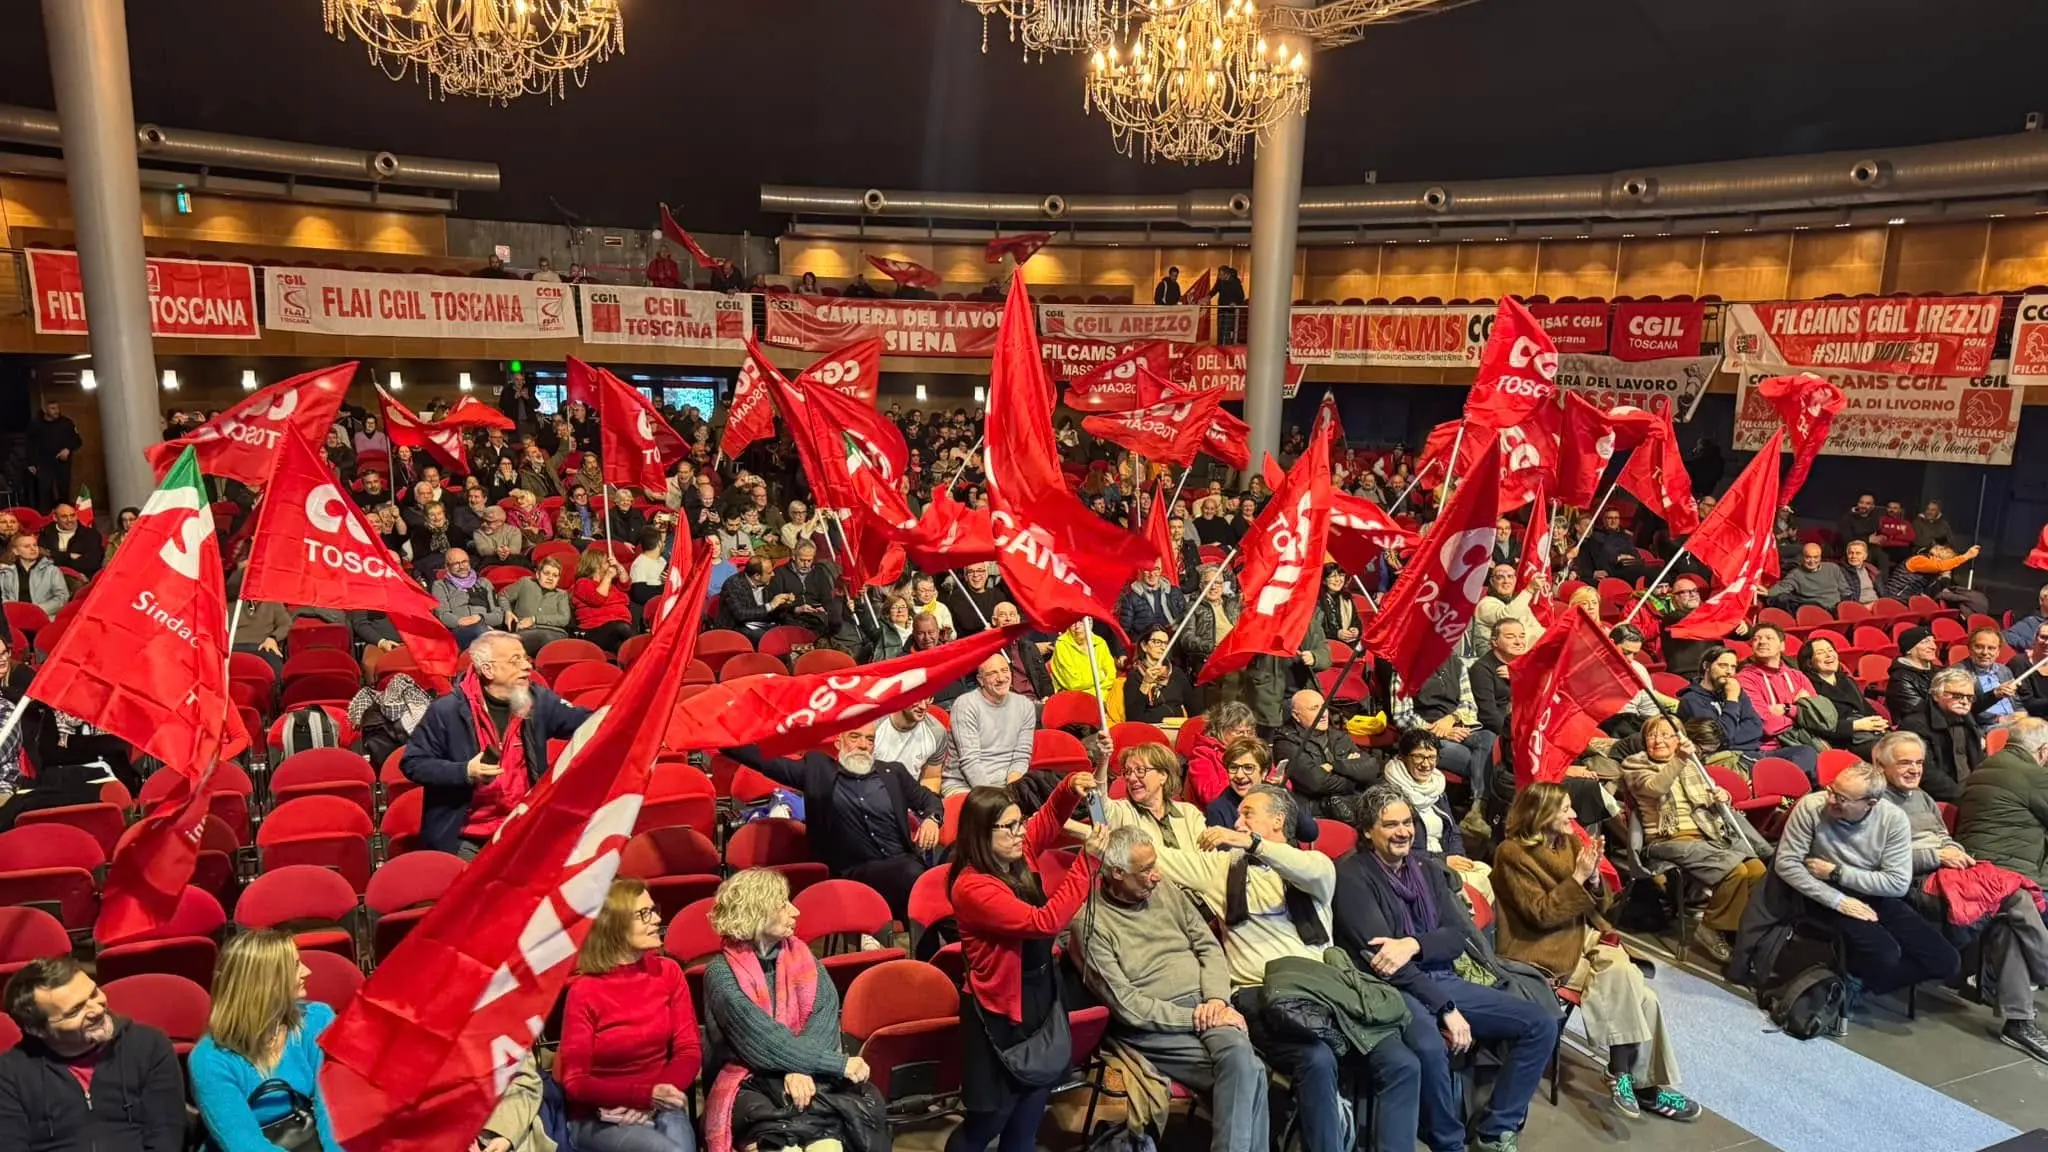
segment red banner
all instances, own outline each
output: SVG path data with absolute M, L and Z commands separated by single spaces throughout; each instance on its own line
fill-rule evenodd
M 1242 401 L 1245 396 L 1247 369 L 1247 348 L 1243 345 L 1204 345 L 1186 349 L 1176 360 L 1169 373 L 1174 381 L 1187 392 L 1220 392 L 1224 401 Z M 1296 396 L 1305 370 L 1304 365 L 1290 361 L 1287 366 L 1282 395 L 1288 398 Z
M 1199 671 L 1198 682 L 1205 684 L 1246 666 L 1257 655 L 1296 656 L 1316 608 L 1321 580 L 1321 561 L 1327 553 L 1332 501 L 1329 435 L 1312 435 L 1309 450 L 1295 464 L 1264 509 L 1246 531 L 1243 543 L 1243 607 L 1240 617 Z
M 1565 611 L 1561 622 L 1548 630 L 1537 644 L 1511 665 L 1511 718 L 1517 790 L 1533 781 L 1562 782 L 1567 769 L 1592 740 L 1603 735 L 1599 724 L 1628 704 L 1645 687 L 1631 665 L 1605 633 L 1603 626 L 1581 611 Z
M 905 301 L 869 298 L 815 297 L 775 294 L 766 298 L 766 344 L 823 353 L 869 338 L 881 340 L 885 354 L 989 359 L 994 354 L 996 329 L 1004 310 L 1000 304 L 979 302 Z
M 609 485 L 636 487 L 651 495 L 665 492 L 669 470 L 690 451 L 680 435 L 668 425 L 650 399 L 606 369 L 593 367 L 572 356 L 567 358 L 567 373 L 572 380 L 582 378 L 584 392 L 595 393 L 601 443 L 600 456 L 602 480 Z
M 988 242 L 985 248 L 985 259 L 987 263 L 998 264 L 1006 254 L 1020 265 L 1053 239 L 1053 234 L 1049 232 L 1031 232 L 1005 237 L 999 237 Z
M 1615 303 L 1613 310 L 1610 354 L 1617 360 L 1640 361 L 1699 356 L 1704 327 L 1705 305 L 1692 302 L 1665 303 Z
M 1158 379 L 1170 378 L 1177 359 L 1173 346 L 1163 341 L 1124 345 L 1112 359 L 1070 381 L 1064 400 L 1066 406 L 1079 411 L 1124 411 L 1158 402 L 1161 394 L 1150 387 Z
M 1408 552 L 1418 543 L 1419 537 L 1399 524 L 1377 504 L 1333 489 L 1328 549 L 1331 556 L 1346 572 L 1361 574 L 1372 566 L 1384 551 Z
M 1972 377 L 1990 373 L 2003 299 L 1992 296 L 1800 301 L 1729 305 L 1724 313 L 1724 348 L 1729 368 L 1743 372 L 1764 364 L 1824 369 L 1847 368 L 1930 377 Z
M 1076 381 L 1144 346 L 1110 341 L 1069 337 L 1042 336 L 1041 350 L 1049 372 L 1056 381 Z
M 1555 396 L 1558 356 L 1548 337 L 1520 302 L 1511 297 L 1503 299 L 1481 356 L 1481 361 L 1465 407 L 1468 431 L 1481 428 L 1506 429 L 1522 424 Z
M 1202 309 L 1192 306 L 1165 306 L 1118 304 L 1043 304 L 1038 307 L 1039 320 L 1047 336 L 1068 336 L 1117 341 L 1164 340 L 1179 343 L 1192 343 L 1198 340 Z
M 1334 363 L 1376 366 L 1454 367 L 1477 365 L 1495 315 L 1495 308 L 1478 306 L 1440 306 L 1295 307 L 1290 320 L 1290 358 L 1300 363 Z
M 1792 468 L 1781 481 L 1780 503 L 1789 506 L 1809 474 L 1812 464 L 1823 448 L 1835 419 L 1847 406 L 1847 397 L 1842 389 L 1829 381 L 1810 373 L 1769 378 L 1757 385 L 1757 391 L 1776 409 L 1789 435 L 1794 455 Z
M 1530 303 L 1527 308 L 1551 339 L 1560 354 L 1596 354 L 1606 351 L 1609 340 L 1610 305 L 1604 302 Z
M 259 339 L 254 268 L 244 264 L 150 258 L 146 262 L 152 336 L 212 339 Z M 30 248 L 26 253 L 36 332 L 40 334 L 83 335 L 88 332 L 83 281 L 77 252 Z

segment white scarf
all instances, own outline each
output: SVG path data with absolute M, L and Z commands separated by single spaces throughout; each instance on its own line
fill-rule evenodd
M 1438 804 L 1444 795 L 1446 780 L 1441 770 L 1432 773 L 1426 782 L 1416 780 L 1402 760 L 1396 758 L 1387 763 L 1383 772 L 1384 780 L 1395 787 L 1410 804 L 1418 820 L 1422 822 L 1427 833 L 1429 845 L 1433 851 L 1441 844 L 1443 835 L 1443 820 Z

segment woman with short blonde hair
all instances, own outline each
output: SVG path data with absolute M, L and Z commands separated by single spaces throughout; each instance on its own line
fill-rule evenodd
M 220 1152 L 256 1152 L 276 1146 L 264 1126 L 286 1121 L 302 1104 L 311 1110 L 318 1148 L 339 1152 L 318 1082 L 324 1057 L 316 1041 L 336 1015 L 329 1005 L 304 1002 L 307 971 L 291 934 L 268 928 L 236 935 L 221 950 L 214 979 L 208 1031 L 187 1059 L 193 1094 L 208 1133 L 208 1146 Z
M 830 1092 L 858 1092 L 870 1075 L 866 1063 L 839 1050 L 839 997 L 795 929 L 798 916 L 784 875 L 757 867 L 736 873 L 718 887 L 710 914 L 711 926 L 723 941 L 722 951 L 707 964 L 703 979 L 708 1012 L 716 1022 L 731 1059 L 711 1080 L 704 1116 L 707 1152 L 728 1152 L 753 1145 L 751 1118 L 780 1120 L 776 1103 L 746 1084 L 750 1076 L 779 1082 L 790 1104 L 821 1119 L 835 1116 L 833 1110 L 813 1105 L 821 1087 Z
M 556 1073 L 568 1101 L 574 1147 L 592 1152 L 695 1152 L 696 1138 L 690 1122 L 688 1092 L 701 1067 L 701 1050 L 697 1019 L 680 965 L 661 953 L 660 915 L 644 883 L 636 879 L 615 879 L 582 947 L 566 993 Z

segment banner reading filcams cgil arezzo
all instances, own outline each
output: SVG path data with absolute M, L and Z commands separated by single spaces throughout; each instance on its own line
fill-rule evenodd
M 1805 369 L 1761 363 L 1739 373 L 1734 448 L 1756 451 L 1782 423 L 1777 413 L 1755 387 L 1768 377 L 1812 372 L 1838 385 L 1848 398 L 1848 407 L 1836 418 L 1822 454 L 1904 460 L 1999 465 L 2010 465 L 2026 388 L 2007 375 L 2007 362 L 1993 361 L 1987 374 L 1970 377 L 1932 377 L 1873 372 Z

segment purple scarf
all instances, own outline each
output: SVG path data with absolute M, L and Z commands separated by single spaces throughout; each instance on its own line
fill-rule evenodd
M 1389 866 L 1374 852 L 1371 858 L 1386 876 L 1400 903 L 1401 933 L 1406 936 L 1417 937 L 1440 926 L 1439 917 L 1434 896 L 1423 868 L 1419 866 L 1411 853 L 1398 868 Z

